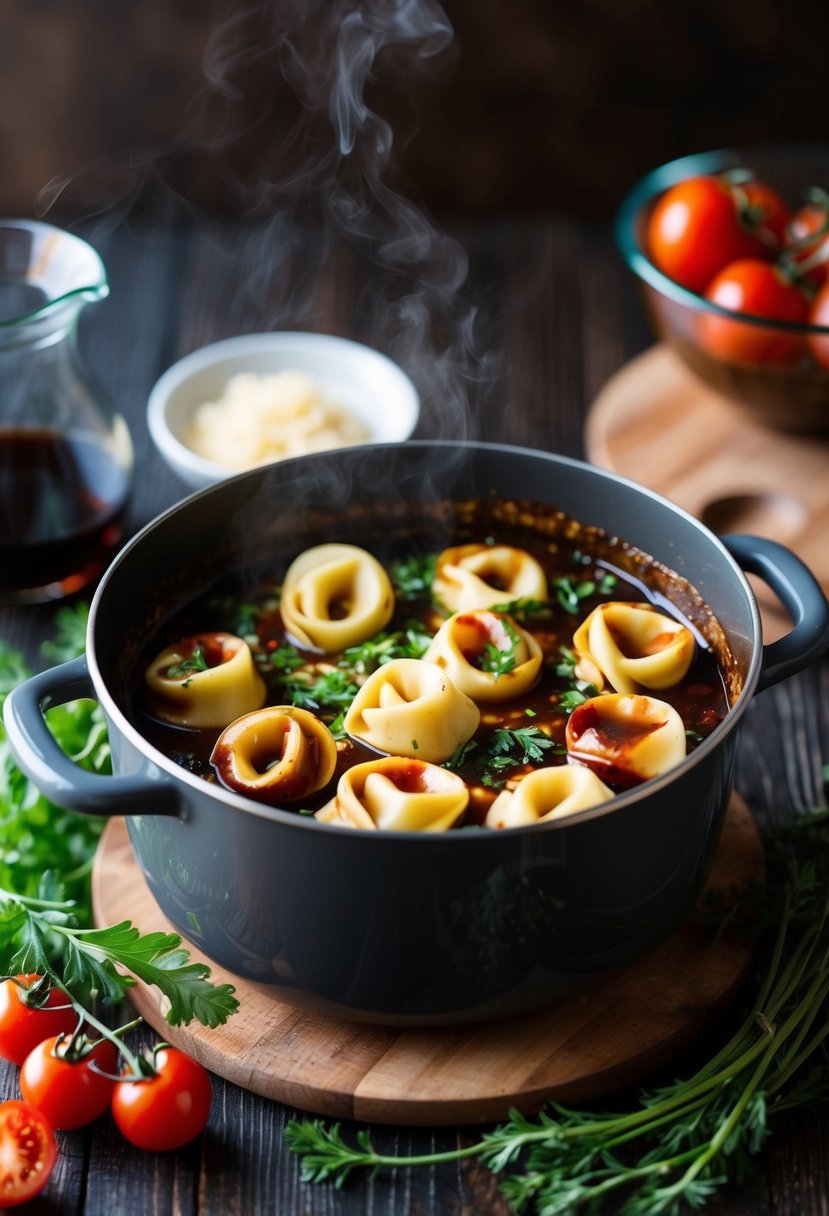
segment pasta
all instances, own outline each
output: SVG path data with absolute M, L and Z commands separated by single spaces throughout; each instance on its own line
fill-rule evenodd
M 307 710 L 291 706 L 274 706 L 244 715 L 229 725 L 216 742 L 210 760 L 221 783 L 232 790 L 274 805 L 307 797 L 326 785 L 335 771 L 337 755 L 336 743 L 329 729 Z
M 461 691 L 477 702 L 503 701 L 527 691 L 536 682 L 543 657 L 541 648 L 532 635 L 522 629 L 507 615 L 485 610 L 475 610 L 454 615 L 447 620 L 435 636 L 424 657 L 442 668 Z
M 355 697 L 344 718 L 344 729 L 351 736 L 382 752 L 397 756 L 415 756 L 424 761 L 438 763 L 449 759 L 459 746 L 472 737 L 480 722 L 480 713 L 476 706 L 435 663 L 414 659 L 396 659 L 377 669 L 365 682 Z
M 695 643 L 691 631 L 679 622 L 650 606 L 612 601 L 595 608 L 575 632 L 573 641 L 575 649 L 588 654 L 616 692 L 633 693 L 643 688 L 659 690 L 674 686 L 684 678 L 694 657 Z
M 438 556 L 433 585 L 434 596 L 451 612 L 466 612 L 472 610 L 490 608 L 519 599 L 547 600 L 547 581 L 543 568 L 530 554 L 521 549 L 505 545 L 467 544 L 446 549 Z
M 243 639 L 225 632 L 211 632 L 184 638 L 166 647 L 150 664 L 145 673 L 150 705 L 154 714 L 166 722 L 192 728 L 223 727 L 239 716 L 262 706 L 266 697 L 266 686 L 256 670 L 250 647 Z
M 509 503 L 501 532 L 487 513 L 489 501 L 460 502 L 454 529 L 442 501 L 427 518 L 390 515 L 363 531 L 362 507 L 338 535 L 371 537 L 372 551 L 338 540 L 293 550 L 298 556 L 263 571 L 255 584 L 244 571 L 230 571 L 182 608 L 168 634 L 181 641 L 138 652 L 129 703 L 149 741 L 188 771 L 270 806 L 292 808 L 321 822 L 360 828 L 428 831 L 474 827 L 489 831 L 603 813 L 608 800 L 677 766 L 728 714 L 734 674 L 710 610 L 662 567 L 651 584 L 646 555 L 619 541 L 603 549 L 594 529 L 579 529 L 557 511 L 536 524 L 535 504 Z M 196 634 L 200 621 L 228 631 Z M 324 539 L 324 514 L 308 524 Z M 275 552 L 257 555 L 270 566 L 280 560 Z
M 303 647 L 333 653 L 361 642 L 387 625 L 394 608 L 394 592 L 389 577 L 378 561 L 364 549 L 346 544 L 324 544 L 306 550 L 293 562 L 286 573 L 281 595 L 281 612 L 287 630 Z
M 388 757 L 353 766 L 340 777 L 334 798 L 315 814 L 320 822 L 367 830 L 417 831 L 436 832 L 450 829 L 464 812 L 469 798 L 468 788 L 461 778 L 447 770 L 421 760 Z
M 578 764 L 537 769 L 521 779 L 514 790 L 503 790 L 494 801 L 486 816 L 485 826 L 497 829 L 515 827 L 557 819 L 600 804 L 613 797 L 613 793 L 590 768 Z
M 587 700 L 573 711 L 568 721 L 565 735 L 569 758 L 587 765 L 618 789 L 625 788 L 660 775 L 681 762 L 686 754 L 685 726 L 678 712 L 665 702 L 646 695 L 613 693 L 601 695 Z

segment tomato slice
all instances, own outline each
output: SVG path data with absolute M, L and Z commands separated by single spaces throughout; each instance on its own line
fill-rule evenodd
M 49 1124 L 41 1113 L 26 1103 L 16 1100 L 0 1102 L 0 1209 L 17 1206 L 31 1199 L 45 1187 L 53 1170 L 57 1155 L 56 1142 Z

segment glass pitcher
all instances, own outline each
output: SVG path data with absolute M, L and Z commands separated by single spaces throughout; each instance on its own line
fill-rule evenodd
M 128 427 L 87 380 L 78 351 L 77 324 L 84 305 L 105 297 L 109 291 L 105 268 L 96 251 L 77 236 L 38 221 L 0 219 L 0 601 L 24 603 L 56 599 L 78 590 L 99 576 L 119 546 L 132 476 L 132 448 Z

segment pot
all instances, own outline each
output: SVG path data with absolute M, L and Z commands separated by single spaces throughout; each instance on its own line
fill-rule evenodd
M 135 855 L 158 905 L 174 927 L 213 960 L 291 1004 L 357 1020 L 409 1024 L 484 1019 L 528 1010 L 579 988 L 628 963 L 668 936 L 693 906 L 710 867 L 730 795 L 741 721 L 753 694 L 813 663 L 829 647 L 829 606 L 813 576 L 791 552 L 768 540 L 739 535 L 719 539 L 683 510 L 632 482 L 568 458 L 500 445 L 414 442 L 320 454 L 249 472 L 190 497 L 153 521 L 125 547 L 101 581 L 91 608 L 86 655 L 27 680 L 6 698 L 5 717 L 10 745 L 21 767 L 54 802 L 88 814 L 125 816 Z M 131 667 L 157 625 L 221 571 L 280 553 L 288 557 L 320 539 L 341 539 L 347 522 L 353 535 L 394 528 L 397 515 L 416 513 L 433 501 L 487 496 L 494 490 L 501 498 L 549 502 L 576 519 L 632 542 L 694 586 L 720 622 L 732 665 L 733 707 L 713 733 L 675 769 L 604 804 L 566 819 L 525 828 L 431 834 L 353 831 L 249 800 L 185 771 L 141 736 L 128 712 L 126 691 Z M 109 724 L 114 774 L 107 778 L 82 771 L 61 753 L 44 722 L 45 709 L 81 696 L 99 700 Z M 764 579 L 795 621 L 789 635 L 763 647 L 759 610 L 744 570 Z

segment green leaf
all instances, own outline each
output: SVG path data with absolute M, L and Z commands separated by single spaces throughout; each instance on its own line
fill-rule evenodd
M 89 605 L 80 601 L 77 605 L 60 607 L 55 616 L 56 633 L 54 639 L 45 641 L 41 647 L 41 654 L 53 663 L 61 663 L 77 657 L 85 651 L 89 611 Z

